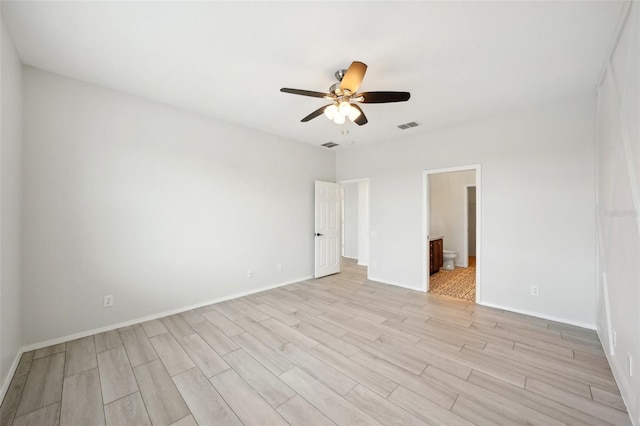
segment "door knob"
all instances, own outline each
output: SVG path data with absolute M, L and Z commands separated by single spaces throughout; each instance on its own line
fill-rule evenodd
M 315 233 L 315 236 L 323 236 L 323 234 L 319 233 Z

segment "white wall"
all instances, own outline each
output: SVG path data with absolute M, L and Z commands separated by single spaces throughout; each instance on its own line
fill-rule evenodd
M 11 371 L 22 344 L 20 267 L 21 263 L 21 213 L 22 115 L 22 67 L 4 23 L 0 17 L 1 47 L 0 60 L 1 64 L 0 163 L 0 332 L 0 400 L 4 396 L 4 392 L 9 384 Z
M 443 244 L 444 249 L 456 251 L 458 255 L 454 262 L 455 266 L 468 267 L 467 241 L 467 231 L 466 212 L 467 206 L 466 199 L 467 185 L 474 185 L 476 172 L 474 170 L 455 172 L 429 174 L 429 195 L 430 201 L 429 228 L 429 236 L 444 236 Z
M 314 180 L 335 180 L 335 153 L 174 108 L 30 68 L 25 68 L 24 233 L 24 317 L 25 344 L 30 344 L 289 281 L 313 275 Z M 103 310 L 103 295 L 114 294 L 116 306 Z M 254 277 L 248 280 L 247 270 L 253 269 Z M 283 272 L 277 272 L 276 264 L 282 264 Z
M 359 228 L 358 233 L 358 265 L 364 266 L 368 266 L 369 262 L 369 180 L 358 182 L 358 224 Z
M 598 267 L 597 328 L 603 345 L 609 356 L 609 361 L 630 414 L 636 425 L 640 425 L 640 285 L 640 50 L 640 5 L 634 1 L 623 31 L 609 63 L 605 78 L 598 92 L 598 131 L 597 196 Z M 632 357 L 634 375 L 630 376 L 628 355 Z M 615 347 L 611 339 L 614 330 L 617 336 Z
M 423 273 L 423 171 L 427 170 L 478 164 L 482 165 L 482 224 L 481 262 L 482 298 L 480 302 L 587 326 L 595 327 L 594 302 L 594 218 L 591 213 L 594 200 L 594 132 L 595 100 L 593 96 L 570 99 L 441 129 L 384 143 L 336 152 L 338 179 L 370 178 L 370 222 L 371 238 L 369 275 L 371 279 L 421 289 Z M 531 296 L 529 288 L 534 285 L 540 288 L 540 296 Z
M 358 183 L 344 183 L 342 185 L 344 192 L 344 198 L 343 202 L 344 212 L 344 237 L 343 241 L 344 247 L 344 256 L 353 259 L 358 259 L 359 248 L 358 244 L 359 240 L 359 187 Z
M 476 198 L 476 187 L 474 186 L 472 187 L 467 187 L 467 218 L 468 230 L 467 234 L 468 242 L 468 251 L 467 255 L 475 257 L 476 255 L 476 240 L 477 236 L 476 231 L 476 223 L 477 219 L 476 214 L 477 205 Z

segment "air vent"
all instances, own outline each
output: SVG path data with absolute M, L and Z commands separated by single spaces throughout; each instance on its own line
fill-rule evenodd
M 399 128 L 404 130 L 407 129 L 414 127 L 416 127 L 420 125 L 420 123 L 416 122 L 410 122 L 408 123 L 402 124 L 398 126 Z
M 339 144 L 332 142 L 328 142 L 326 143 L 321 145 L 321 146 L 329 148 L 332 148 L 338 146 Z

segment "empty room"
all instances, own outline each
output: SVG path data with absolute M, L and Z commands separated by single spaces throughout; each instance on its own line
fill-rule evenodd
M 7 425 L 453 425 L 640 425 L 640 4 L 635 1 L 291 1 L 1 1 L 0 18 L 0 425 Z

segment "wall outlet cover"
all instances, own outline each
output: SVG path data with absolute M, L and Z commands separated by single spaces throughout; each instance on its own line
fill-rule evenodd
M 107 295 L 105 296 L 104 297 L 103 304 L 104 308 L 111 307 L 113 306 L 114 302 L 114 296 L 112 295 Z

